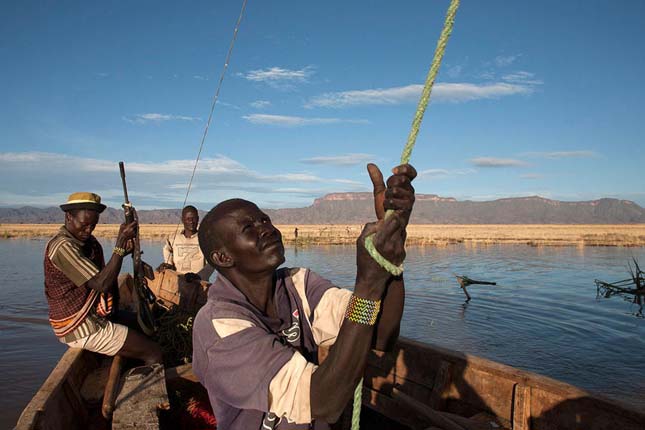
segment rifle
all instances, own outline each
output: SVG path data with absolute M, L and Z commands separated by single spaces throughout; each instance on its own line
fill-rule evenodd
M 146 278 L 150 279 L 154 279 L 154 271 L 150 265 L 142 261 L 141 256 L 143 252 L 140 247 L 138 224 L 137 225 L 137 233 L 133 241 L 133 250 L 132 254 L 133 264 L 134 296 L 137 308 L 137 320 L 143 332 L 149 336 L 153 335 L 157 327 L 150 306 L 156 302 L 156 298 L 154 294 L 148 286 Z M 122 206 L 124 210 L 126 223 L 130 223 L 133 221 L 138 221 L 138 216 L 136 210 L 129 201 L 125 175 L 125 170 L 124 163 L 121 161 L 119 165 L 124 192 L 125 202 Z

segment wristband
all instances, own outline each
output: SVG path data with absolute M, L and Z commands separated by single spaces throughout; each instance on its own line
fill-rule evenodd
M 121 247 L 115 246 L 113 249 L 113 253 L 118 255 L 122 257 L 124 257 L 126 253 L 126 249 Z
M 361 298 L 353 294 L 352 295 L 345 313 L 345 318 L 355 323 L 367 325 L 373 325 L 375 324 L 380 310 L 381 300 L 372 300 Z

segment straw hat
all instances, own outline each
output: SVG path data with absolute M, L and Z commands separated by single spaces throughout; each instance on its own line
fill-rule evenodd
M 99 213 L 103 212 L 107 206 L 101 203 L 101 197 L 95 193 L 85 192 L 77 192 L 71 194 L 65 204 L 60 205 L 60 208 L 65 212 L 73 210 L 93 210 Z

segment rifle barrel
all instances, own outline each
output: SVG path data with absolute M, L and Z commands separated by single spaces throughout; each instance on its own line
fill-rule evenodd
M 126 179 L 124 163 L 125 162 L 121 161 L 119 163 L 120 172 L 122 183 L 124 193 L 125 201 L 126 206 L 130 203 L 129 200 L 126 182 Z

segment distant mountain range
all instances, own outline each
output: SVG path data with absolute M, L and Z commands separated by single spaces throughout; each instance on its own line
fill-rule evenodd
M 618 224 L 645 223 L 645 209 L 631 201 L 606 198 L 592 201 L 574 202 L 565 202 L 546 199 L 538 196 L 500 199 L 492 201 L 458 201 L 453 198 L 446 198 L 428 194 L 418 194 L 411 222 L 417 224 Z M 315 200 L 311 206 L 301 208 L 265 209 L 275 224 L 360 224 L 374 219 L 372 193 L 334 193 Z M 0 223 L 54 224 L 63 222 L 63 214 L 58 207 L 42 208 L 23 207 L 19 208 L 0 208 Z M 181 210 L 177 209 L 138 210 L 141 223 L 162 224 L 173 224 L 178 222 Z M 107 208 L 101 217 L 101 223 L 114 224 L 123 222 L 123 212 L 119 209 Z M 206 212 L 200 211 L 200 217 L 204 216 Z

